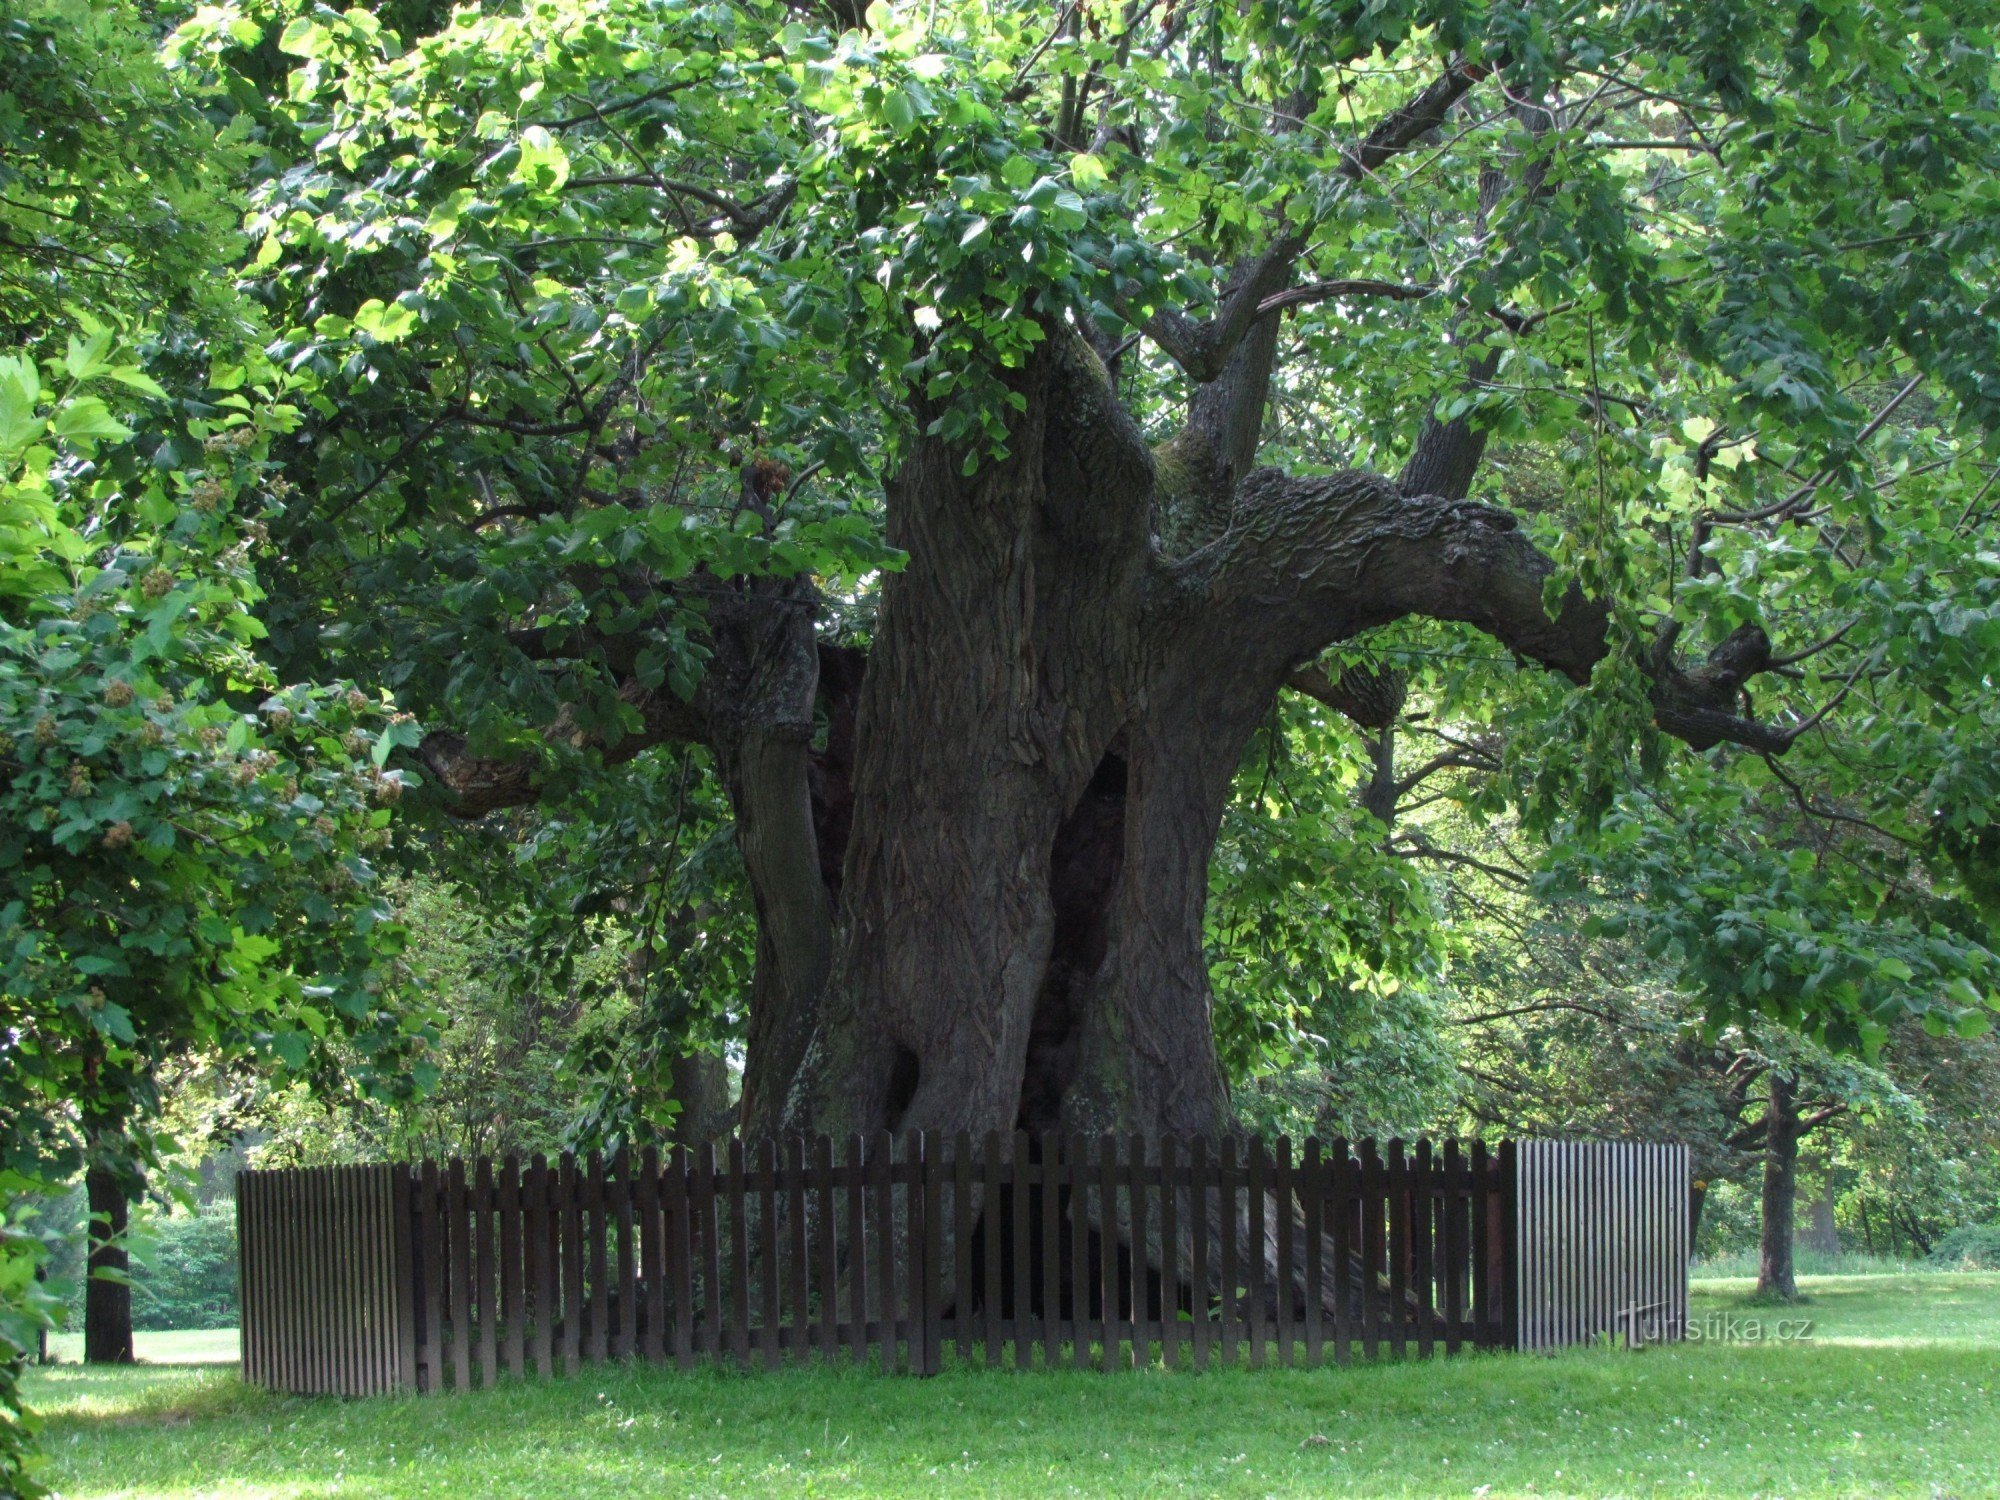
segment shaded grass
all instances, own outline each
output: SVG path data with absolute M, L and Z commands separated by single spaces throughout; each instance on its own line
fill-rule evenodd
M 281 1398 L 245 1388 L 225 1368 L 54 1369 L 33 1380 L 64 1495 L 368 1496 L 831 1495 L 1600 1495 L 2000 1495 L 2000 1276 L 1876 1278 L 1844 1297 L 1815 1283 L 1817 1336 L 1809 1341 L 1475 1358 L 1326 1370 L 1007 1374 L 955 1369 L 928 1381 L 806 1368 L 752 1376 L 620 1366 L 459 1396 L 342 1401 Z M 1696 1311 L 1729 1312 L 1740 1287 L 1705 1289 Z

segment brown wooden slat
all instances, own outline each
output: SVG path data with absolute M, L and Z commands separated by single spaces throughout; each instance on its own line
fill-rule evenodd
M 1044 1369 L 1054 1370 L 1060 1361 L 1060 1306 L 1064 1279 L 1061 1252 L 1062 1206 L 1062 1150 L 1060 1138 L 1054 1131 L 1043 1131 L 1040 1141 L 1040 1175 L 1038 1182 L 1042 1237 L 1041 1330 Z
M 618 1305 L 613 1324 L 612 1356 L 627 1360 L 638 1352 L 640 1332 L 640 1305 L 635 1215 L 636 1195 L 631 1153 L 622 1144 L 615 1160 L 616 1183 L 612 1198 L 612 1211 L 617 1233 L 617 1283 Z
M 1071 1237 L 1071 1294 L 1072 1364 L 1078 1370 L 1089 1368 L 1091 1343 L 1090 1324 L 1090 1307 L 1093 1297 L 1089 1258 L 1090 1225 L 1088 1196 L 1090 1191 L 1091 1171 L 1088 1138 L 1079 1133 L 1072 1133 L 1068 1138 L 1065 1153 L 1069 1191 L 1069 1222 Z
M 1270 1231 L 1268 1210 L 1269 1164 L 1267 1145 L 1260 1136 L 1250 1139 L 1245 1192 L 1247 1234 L 1243 1254 L 1243 1277 L 1247 1293 L 1244 1304 L 1249 1335 L 1250 1366 L 1254 1371 L 1263 1368 L 1266 1356 L 1267 1331 L 1270 1321 L 1266 1313 L 1271 1292 L 1267 1275 L 1267 1237 Z
M 1198 1136 L 1190 1142 L 1190 1174 L 1189 1227 L 1191 1238 L 1190 1277 L 1194 1368 L 1205 1371 L 1209 1362 L 1212 1330 L 1210 1288 L 1211 1171 L 1206 1137 Z
M 781 1269 L 781 1230 L 778 1214 L 778 1185 L 781 1169 L 776 1141 L 767 1136 L 758 1145 L 757 1173 L 759 1180 L 758 1199 L 760 1292 L 758 1340 L 766 1370 L 780 1369 L 783 1361 L 782 1331 L 783 1327 Z
M 727 1146 L 727 1173 L 725 1185 L 729 1231 L 728 1346 L 738 1366 L 748 1367 L 751 1355 L 750 1302 L 750 1227 L 748 1219 L 747 1167 L 744 1144 L 740 1137 L 730 1139 Z
M 244 1315 L 239 1330 L 245 1379 L 275 1389 L 275 1376 L 271 1362 L 273 1272 L 271 1262 L 269 1194 L 270 1174 L 245 1172 L 238 1174 L 239 1254 L 243 1259 Z
M 998 1368 L 1002 1359 L 1002 1279 L 1001 1146 L 999 1132 L 988 1130 L 981 1144 L 982 1189 L 980 1202 L 982 1254 L 981 1328 L 983 1335 L 983 1352 L 986 1368 Z
M 573 1374 L 581 1368 L 584 1346 L 584 1219 L 578 1165 L 573 1153 L 562 1154 L 556 1187 L 558 1212 L 554 1220 L 559 1230 L 562 1295 L 561 1343 L 564 1371 Z
M 1149 1189 L 1158 1172 L 1149 1162 L 1143 1135 L 1130 1135 L 1121 1176 L 1126 1189 L 1130 1229 L 1128 1244 L 1129 1275 L 1125 1294 L 1132 1367 L 1144 1368 L 1151 1363 L 1151 1310 L 1149 1305 L 1150 1231 L 1152 1217 L 1148 1202 L 1154 1195 Z
M 259 1332 L 260 1314 L 255 1303 L 261 1289 L 253 1259 L 256 1247 L 252 1237 L 255 1232 L 249 1222 L 254 1184 L 246 1180 L 246 1174 L 238 1171 L 233 1198 L 236 1223 L 239 1313 L 238 1328 L 239 1372 L 245 1383 L 260 1383 L 261 1379 L 253 1343 Z
M 695 1210 L 691 1221 L 699 1227 L 698 1266 L 702 1283 L 701 1306 L 702 1312 L 700 1350 L 712 1359 L 719 1359 L 726 1347 L 727 1299 L 722 1270 L 721 1241 L 722 1196 L 719 1169 L 713 1141 L 697 1145 L 694 1151 L 696 1170 L 690 1187 Z
M 1238 1290 L 1241 1285 L 1238 1252 L 1237 1190 L 1242 1180 L 1237 1171 L 1237 1144 L 1234 1135 L 1225 1135 L 1220 1144 L 1220 1156 L 1217 1168 L 1217 1186 L 1221 1209 L 1219 1221 L 1221 1238 L 1220 1361 L 1227 1368 L 1234 1368 L 1237 1362 L 1241 1311 Z
M 951 1168 L 953 1184 L 951 1217 L 954 1272 L 952 1283 L 953 1330 L 957 1356 L 962 1362 L 971 1359 L 973 1332 L 973 1260 L 972 1256 L 973 1218 L 972 1188 L 973 1168 L 972 1136 L 968 1130 L 960 1129 L 954 1139 Z
M 606 1209 L 605 1168 L 600 1154 L 594 1150 L 589 1155 L 580 1179 L 585 1217 L 587 1296 L 585 1358 L 591 1362 L 602 1362 L 609 1354 L 609 1321 L 608 1226 Z
M 1101 1369 L 1108 1373 L 1121 1361 L 1121 1328 L 1118 1279 L 1118 1209 L 1117 1176 L 1119 1149 L 1116 1137 L 1105 1133 L 1096 1139 L 1097 1224 L 1099 1317 L 1096 1321 L 1102 1356 Z
M 1469 1206 L 1471 1241 L 1469 1269 L 1471 1281 L 1470 1301 L 1471 1340 L 1476 1348 L 1490 1347 L 1494 1341 L 1492 1322 L 1492 1278 L 1489 1257 L 1490 1248 L 1488 1208 L 1491 1189 L 1488 1178 L 1490 1165 L 1484 1140 L 1474 1140 L 1471 1145 L 1470 1171 L 1472 1183 Z
M 446 1286 L 445 1335 L 446 1353 L 453 1389 L 460 1391 L 469 1389 L 471 1343 L 469 1333 L 470 1262 L 468 1224 L 463 1161 L 455 1158 L 446 1163 L 445 1183 L 444 1228 L 440 1243 Z
M 881 1367 L 886 1373 L 898 1368 L 897 1303 L 898 1299 L 897 1252 L 893 1180 L 893 1137 L 885 1130 L 871 1136 L 868 1161 L 869 1191 L 874 1213 L 876 1306 Z
M 1386 1269 L 1385 1204 L 1384 1198 L 1385 1174 L 1374 1140 L 1362 1141 L 1357 1180 L 1360 1223 L 1359 1248 L 1361 1256 L 1361 1341 L 1364 1352 L 1371 1359 L 1378 1357 L 1382 1347 L 1381 1277 Z
M 926 1375 L 938 1374 L 942 1364 L 941 1333 L 942 1190 L 944 1181 L 944 1162 L 941 1152 L 920 1132 L 912 1132 L 909 1137 L 911 1149 L 920 1169 L 922 1188 L 919 1204 L 920 1222 L 914 1237 L 922 1246 L 921 1302 L 922 1306 L 921 1359 L 919 1370 Z
M 1183 1333 L 1179 1305 L 1181 1284 L 1179 1158 L 1178 1140 L 1172 1135 L 1162 1135 L 1159 1144 L 1159 1213 L 1161 1230 L 1160 1301 L 1161 1324 L 1160 1339 L 1162 1364 L 1171 1371 L 1180 1368 Z
M 510 1374 L 517 1376 L 524 1374 L 525 1354 L 524 1288 L 522 1222 L 520 1199 L 520 1161 L 511 1153 L 503 1159 L 500 1170 L 497 1220 L 499 1233 L 501 1282 L 500 1308 L 504 1331 L 502 1350 L 504 1366 Z
M 1276 1282 L 1273 1292 L 1276 1306 L 1276 1353 L 1281 1364 L 1291 1366 L 1295 1357 L 1295 1325 L 1294 1280 L 1297 1270 L 1295 1258 L 1294 1181 L 1290 1139 L 1281 1136 L 1276 1142 L 1272 1170 L 1273 1228 L 1277 1237 Z
M 329 1191 L 329 1253 L 331 1260 L 330 1313 L 335 1339 L 335 1361 L 332 1388 L 336 1394 L 355 1394 L 362 1388 L 359 1301 L 365 1267 L 356 1252 L 360 1238 L 357 1221 L 360 1202 L 358 1166 L 344 1165 L 324 1173 Z
M 308 1169 L 295 1174 L 300 1205 L 300 1227 L 305 1253 L 302 1266 L 306 1301 L 303 1389 L 309 1392 L 326 1391 L 327 1349 L 326 1315 L 327 1239 L 320 1195 L 321 1177 Z
M 491 1388 L 497 1381 L 497 1342 L 498 1320 L 494 1306 L 498 1276 L 492 1207 L 495 1185 L 490 1159 L 482 1157 L 476 1161 L 473 1194 L 470 1206 L 473 1217 L 474 1289 L 472 1301 L 477 1331 L 477 1346 L 481 1386 Z
M 868 1151 L 861 1135 L 851 1133 L 848 1137 L 848 1163 L 839 1181 L 846 1183 L 846 1225 L 848 1229 L 848 1355 L 857 1371 L 868 1363 L 868 1203 L 861 1186 L 868 1171 Z M 840 1349 L 840 1265 L 838 1259 L 838 1223 L 834 1215 L 834 1142 L 820 1135 L 820 1318 L 820 1353 L 830 1365 Z
M 413 1216 L 411 1252 L 418 1376 L 415 1388 L 432 1394 L 445 1388 L 443 1336 L 447 1302 L 442 1240 L 444 1179 L 436 1164 L 428 1161 L 412 1165 L 409 1170 Z
M 1304 1259 L 1302 1267 L 1305 1359 L 1308 1366 L 1318 1368 L 1324 1361 L 1325 1331 L 1324 1301 L 1325 1291 L 1325 1209 L 1327 1193 L 1327 1171 L 1318 1137 L 1307 1138 L 1298 1174 L 1298 1191 L 1301 1203 Z
M 1500 1146 L 1498 1166 L 1501 1183 L 1501 1226 L 1498 1238 L 1501 1248 L 1502 1336 L 1500 1341 L 1504 1347 L 1519 1348 L 1521 1335 L 1518 1253 L 1519 1239 L 1518 1207 L 1519 1203 L 1516 1150 L 1514 1141 L 1506 1141 Z
M 1435 1192 L 1437 1171 L 1430 1141 L 1426 1138 L 1417 1141 L 1410 1165 L 1411 1281 L 1415 1343 L 1420 1357 L 1428 1357 L 1434 1352 L 1437 1218 Z
M 691 1173 L 689 1151 L 683 1146 L 674 1147 L 662 1184 L 664 1198 L 664 1250 L 672 1302 L 671 1343 L 673 1358 L 678 1368 L 689 1369 L 693 1364 L 695 1336 L 693 1275 L 692 1208 L 689 1188 Z
M 1030 1148 L 1028 1133 L 1018 1130 L 1011 1136 L 1009 1172 L 1011 1203 L 1012 1250 L 1011 1307 L 1014 1338 L 1014 1368 L 1019 1371 L 1031 1368 L 1033 1337 L 1029 1311 L 1031 1292 Z
M 809 1242 L 807 1218 L 804 1212 L 809 1179 L 809 1148 L 803 1136 L 793 1136 L 787 1145 L 787 1179 L 788 1281 L 791 1297 L 790 1345 L 799 1361 L 806 1360 L 810 1350 L 811 1316 L 809 1281 Z
M 534 1369 L 545 1378 L 553 1372 L 553 1352 L 556 1267 L 551 1251 L 549 1224 L 549 1186 L 547 1160 L 541 1152 L 530 1157 L 524 1189 L 523 1240 L 523 1267 L 529 1302 L 529 1323 L 524 1332 L 531 1347 Z
M 1393 1354 L 1403 1356 L 1407 1352 L 1411 1327 L 1411 1300 L 1410 1269 L 1413 1250 L 1413 1233 L 1408 1165 L 1405 1144 L 1400 1138 L 1392 1138 L 1389 1144 L 1387 1164 L 1388 1172 L 1389 1229 L 1388 1260 L 1390 1275 L 1390 1312 L 1389 1338 Z
M 1443 1203 L 1444 1217 L 1442 1255 L 1444 1274 L 1442 1308 L 1447 1354 L 1459 1353 L 1467 1335 L 1466 1287 L 1469 1273 L 1466 1213 L 1469 1199 L 1469 1185 L 1459 1141 L 1449 1138 L 1443 1146 Z
M 298 1318 L 295 1389 L 306 1393 L 320 1390 L 321 1337 L 319 1327 L 322 1303 L 318 1293 L 319 1256 L 323 1244 L 319 1234 L 312 1177 L 302 1169 L 292 1172 L 291 1188 L 294 1206 L 292 1216 L 295 1251 L 296 1279 L 301 1287 Z
M 644 1288 L 642 1297 L 644 1326 L 640 1344 L 640 1356 L 651 1363 L 663 1362 L 667 1354 L 666 1316 L 668 1303 L 664 1216 L 661 1189 L 662 1165 L 658 1148 L 648 1145 L 641 1155 L 635 1187 L 635 1207 L 638 1229 L 639 1276 Z

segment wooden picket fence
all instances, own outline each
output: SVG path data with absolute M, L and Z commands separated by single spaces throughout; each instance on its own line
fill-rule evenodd
M 1516 1148 L 1338 1141 L 1184 1140 L 1013 1134 L 951 1139 L 909 1135 L 762 1142 L 625 1155 L 245 1173 L 239 1192 L 245 1378 L 293 1391 L 463 1390 L 613 1359 L 778 1367 L 789 1361 L 845 1360 L 928 1375 L 952 1358 L 995 1366 L 1265 1365 L 1516 1346 L 1520 1335 Z

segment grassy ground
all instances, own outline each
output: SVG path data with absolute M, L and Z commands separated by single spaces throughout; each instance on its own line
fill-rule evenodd
M 39 1371 L 30 1395 L 47 1413 L 53 1479 L 65 1496 L 800 1496 L 1529 1495 L 1950 1496 L 2000 1495 L 2000 1274 L 1853 1278 L 1810 1284 L 1810 1337 L 1781 1342 L 1705 1342 L 1669 1349 L 1506 1356 L 1316 1371 L 1011 1375 L 951 1370 L 931 1382 L 804 1370 L 757 1376 L 622 1367 L 462 1396 L 348 1401 L 284 1399 L 244 1388 L 226 1367 Z M 1695 1313 L 1719 1327 L 1773 1317 L 1735 1282 L 1702 1287 Z
M 145 1364 L 200 1364 L 233 1363 L 239 1358 L 240 1347 L 238 1331 L 233 1329 L 154 1332 L 141 1330 L 134 1334 L 135 1356 Z M 60 1362 L 75 1363 L 82 1359 L 83 1339 L 81 1332 L 51 1335 L 49 1342 L 51 1357 Z

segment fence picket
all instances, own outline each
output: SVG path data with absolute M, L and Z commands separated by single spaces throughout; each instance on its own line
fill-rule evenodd
M 1059 1362 L 1061 1339 L 1060 1314 L 1061 1262 L 1061 1150 L 1059 1136 L 1046 1130 L 1041 1136 L 1039 1194 L 1042 1235 L 1042 1276 L 1040 1288 L 1044 1369 L 1054 1369 Z
M 1276 1330 L 1277 1353 L 1280 1364 L 1292 1366 L 1295 1355 L 1294 1299 L 1293 1294 L 1295 1270 L 1294 1251 L 1295 1234 L 1293 1177 L 1290 1139 L 1281 1136 L 1275 1144 L 1272 1172 L 1272 1191 L 1274 1206 L 1274 1227 L 1277 1238 L 1275 1301 L 1277 1319 Z
M 644 1330 L 641 1342 L 641 1357 L 652 1363 L 664 1362 L 667 1348 L 665 1325 L 667 1300 L 667 1273 L 664 1241 L 665 1219 L 662 1209 L 661 1180 L 662 1167 L 658 1147 L 648 1146 L 642 1153 L 637 1183 L 636 1210 L 638 1219 L 640 1278 L 644 1288 Z
M 672 1296 L 672 1348 L 676 1366 L 683 1369 L 692 1366 L 694 1347 L 694 1311 L 691 1224 L 691 1208 L 688 1191 L 689 1154 L 685 1146 L 675 1146 L 663 1184 L 666 1200 L 664 1245 Z
M 850 1268 L 850 1356 L 856 1368 L 865 1368 L 869 1343 L 868 1332 L 869 1261 L 866 1249 L 865 1160 L 864 1139 L 858 1132 L 848 1137 L 844 1179 L 847 1190 L 847 1233 Z
M 1169 1370 L 1179 1369 L 1183 1331 L 1180 1320 L 1180 1223 L 1179 1156 L 1176 1138 L 1170 1134 L 1162 1136 L 1159 1143 L 1160 1217 L 1161 1232 L 1160 1303 L 1161 1324 L 1160 1335 L 1162 1364 Z
M 1025 1131 L 1016 1131 L 1011 1138 L 1010 1184 L 1011 1188 L 1012 1256 L 1011 1312 L 1014 1340 L 1014 1369 L 1027 1370 L 1031 1364 L 1032 1338 L 1029 1309 L 1030 1287 L 1030 1249 L 1029 1186 L 1031 1171 L 1029 1137 Z
M 1149 1304 L 1151 1214 L 1149 1207 L 1151 1180 L 1145 1137 L 1136 1133 L 1129 1138 L 1126 1162 L 1122 1175 L 1126 1185 L 1130 1231 L 1126 1238 L 1128 1264 L 1126 1290 L 1131 1363 L 1134 1368 L 1145 1368 L 1151 1361 L 1153 1312 Z
M 983 1138 L 981 1154 L 982 1188 L 980 1209 L 981 1273 L 982 1284 L 980 1325 L 983 1336 L 983 1355 L 986 1368 L 997 1368 L 1001 1362 L 1001 1157 L 999 1132 L 989 1130 Z
M 488 1388 L 507 1373 L 573 1371 L 602 1358 L 723 1358 L 768 1369 L 813 1354 L 929 1374 L 946 1340 L 988 1366 L 1060 1365 L 1065 1338 L 1076 1367 L 1162 1364 L 1317 1363 L 1362 1352 L 1426 1355 L 1495 1346 L 1551 1347 L 1613 1331 L 1630 1338 L 1684 1335 L 1689 1155 L 1683 1147 L 1616 1143 L 1420 1141 L 1303 1143 L 1222 1137 L 1214 1159 L 1207 1138 L 1095 1138 L 986 1133 L 979 1140 L 850 1136 L 844 1163 L 827 1137 L 701 1147 L 587 1158 L 478 1160 L 248 1172 L 237 1186 L 244 1378 L 300 1393 Z
M 788 1139 L 786 1150 L 787 1166 L 787 1275 L 792 1311 L 789 1340 L 795 1358 L 803 1364 L 809 1357 L 810 1348 L 809 1237 L 805 1208 L 808 1178 L 808 1146 L 802 1134 Z
M 1073 1132 L 1068 1136 L 1065 1151 L 1069 1197 L 1068 1219 L 1071 1238 L 1071 1279 L 1070 1284 L 1072 1363 L 1077 1370 L 1088 1369 L 1090 1362 L 1090 1293 L 1089 1262 L 1090 1224 L 1088 1213 L 1089 1167 L 1087 1136 Z
M 1316 1368 L 1322 1363 L 1324 1347 L 1324 1283 L 1323 1272 L 1325 1181 L 1321 1143 L 1316 1136 L 1306 1140 L 1297 1181 L 1302 1213 L 1304 1352 L 1306 1366 Z
M 1222 1140 L 1217 1176 L 1221 1236 L 1220 1359 L 1224 1368 L 1234 1368 L 1237 1362 L 1239 1313 L 1238 1288 L 1236 1188 L 1236 1138 L 1226 1134 Z
M 1429 1139 L 1418 1140 L 1410 1167 L 1411 1267 L 1412 1300 L 1417 1350 L 1420 1357 L 1431 1357 L 1435 1346 L 1436 1272 L 1436 1164 Z
M 1190 1293 L 1194 1368 L 1205 1371 L 1209 1361 L 1212 1329 L 1211 1316 L 1209 1245 L 1209 1189 L 1211 1178 L 1206 1137 L 1198 1136 L 1191 1141 L 1190 1167 L 1189 1226 L 1191 1241 Z
M 630 1359 L 639 1349 L 639 1302 L 637 1257 L 634 1237 L 636 1196 L 631 1153 L 622 1144 L 615 1159 L 615 1189 L 612 1196 L 612 1212 L 617 1235 L 616 1262 L 618 1308 L 613 1324 L 612 1354 L 615 1358 Z

